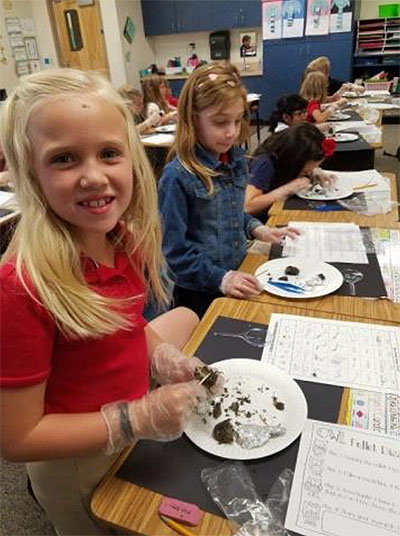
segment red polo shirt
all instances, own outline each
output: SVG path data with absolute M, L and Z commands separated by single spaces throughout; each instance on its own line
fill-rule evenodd
M 319 102 L 320 101 L 312 100 L 308 102 L 307 109 L 307 116 L 306 120 L 311 123 L 315 123 L 315 120 L 312 114 L 316 110 L 321 110 L 321 106 Z
M 130 400 L 142 397 L 149 389 L 149 367 L 144 329 L 146 322 L 142 315 L 145 299 L 144 283 L 132 267 L 124 253 L 116 252 L 114 268 L 96 264 L 90 259 L 85 259 L 85 278 L 92 289 L 104 296 L 119 298 L 137 297 L 126 309 L 132 321 L 132 328 L 128 331 L 121 330 L 111 335 L 98 338 L 71 340 L 62 335 L 50 314 L 32 299 L 21 284 L 15 273 L 15 264 L 11 261 L 0 268 L 1 297 L 1 366 L 0 385 L 4 388 L 18 388 L 46 382 L 45 413 L 73 413 L 98 411 L 103 404 L 119 400 Z

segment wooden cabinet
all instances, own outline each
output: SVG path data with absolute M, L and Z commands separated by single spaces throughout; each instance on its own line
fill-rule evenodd
M 224 29 L 255 27 L 261 26 L 261 0 L 142 0 L 142 8 L 145 34 L 149 36 L 188 32 L 205 31 L 212 31 Z

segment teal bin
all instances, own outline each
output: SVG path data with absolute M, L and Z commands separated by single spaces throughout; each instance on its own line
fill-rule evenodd
M 393 4 L 387 4 L 379 5 L 378 8 L 379 17 L 383 18 L 396 17 L 400 16 L 400 3 L 395 3 Z

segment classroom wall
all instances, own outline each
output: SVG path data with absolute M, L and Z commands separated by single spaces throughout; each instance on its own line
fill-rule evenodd
M 144 32 L 141 2 L 136 0 L 135 1 L 127 0 L 116 0 L 116 6 L 118 18 L 119 33 L 121 37 L 122 60 L 124 67 L 126 78 L 126 82 L 136 88 L 140 88 L 140 70 L 147 68 L 150 64 L 155 63 L 154 38 L 146 38 Z M 127 41 L 123 35 L 126 20 L 129 15 L 134 24 L 135 28 L 135 33 L 131 44 Z
M 194 42 L 196 45 L 196 53 L 200 59 L 204 59 L 210 62 L 209 36 L 210 32 L 197 32 L 193 33 L 186 33 L 158 36 L 154 37 L 154 49 L 157 66 L 161 68 L 165 68 L 169 59 L 173 59 L 176 56 L 181 56 L 182 64 L 186 64 L 190 50 L 189 43 Z M 244 62 L 240 55 L 240 33 L 256 32 L 257 36 L 257 56 L 245 58 L 247 63 L 258 63 L 262 66 L 262 39 L 261 28 L 248 28 L 244 29 L 230 29 L 231 51 L 231 62 L 237 64 Z
M 360 19 L 365 19 L 378 18 L 378 6 L 385 4 L 394 4 L 397 2 L 394 0 L 361 0 L 360 11 Z

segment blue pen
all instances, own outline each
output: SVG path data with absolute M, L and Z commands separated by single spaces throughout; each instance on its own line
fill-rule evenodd
M 304 294 L 304 290 L 302 287 L 289 283 L 281 281 L 267 281 L 268 284 L 276 287 L 291 293 L 300 294 Z

